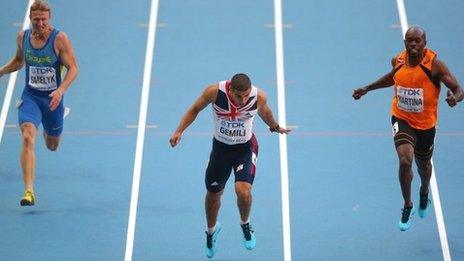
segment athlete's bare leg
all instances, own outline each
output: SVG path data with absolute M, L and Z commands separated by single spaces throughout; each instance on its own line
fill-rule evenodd
M 426 160 L 418 160 L 416 156 L 416 163 L 418 168 L 418 172 L 420 176 L 421 180 L 421 184 L 420 193 L 421 195 L 425 195 L 428 194 L 430 181 L 432 172 L 432 166 L 431 161 L 430 159 Z
M 44 130 L 43 135 L 47 148 L 51 151 L 56 151 L 59 145 L 60 141 L 60 136 L 52 136 L 48 135 Z
M 21 125 L 22 141 L 23 141 L 20 156 L 20 162 L 23 174 L 23 178 L 25 190 L 33 191 L 33 187 L 35 176 L 35 143 L 37 130 L 34 124 L 26 122 Z
M 397 147 L 397 151 L 399 162 L 399 179 L 401 187 L 405 207 L 412 207 L 413 203 L 411 199 L 411 184 L 413 179 L 412 164 L 414 153 L 414 148 L 411 144 L 407 143 L 401 145 Z
M 208 228 L 212 228 L 216 225 L 218 213 L 221 205 L 221 197 L 223 193 L 223 189 L 222 191 L 215 193 L 214 193 L 207 191 L 205 199 L 205 208 L 207 223 Z
M 252 186 L 250 183 L 246 182 L 241 182 L 239 181 L 235 183 L 235 189 L 237 196 L 237 204 L 239 209 L 241 220 L 242 222 L 246 222 L 249 218 L 252 201 L 252 197 L 251 190 Z

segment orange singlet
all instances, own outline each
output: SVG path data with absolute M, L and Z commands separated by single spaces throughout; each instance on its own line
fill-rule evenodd
M 394 94 L 391 112 L 394 116 L 407 122 L 413 128 L 423 130 L 432 128 L 436 125 L 437 119 L 437 109 L 440 90 L 440 85 L 439 81 L 434 80 L 431 73 L 433 60 L 436 56 L 435 52 L 426 48 L 424 51 L 424 56 L 421 62 L 416 66 L 412 67 L 407 64 L 407 55 L 406 51 L 401 52 L 396 58 L 394 68 Z

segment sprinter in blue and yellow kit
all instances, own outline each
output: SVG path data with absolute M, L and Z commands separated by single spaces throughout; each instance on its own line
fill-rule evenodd
M 7 64 L 0 68 L 0 76 L 19 70 L 26 64 L 26 82 L 21 99 L 18 103 L 18 118 L 22 136 L 22 149 L 20 155 L 20 160 L 25 188 L 25 192 L 20 202 L 20 206 L 30 206 L 35 204 L 34 186 L 35 168 L 35 144 L 38 127 L 42 123 L 44 130 L 43 134 L 47 148 L 54 152 L 58 147 L 63 127 L 64 108 L 63 103 L 63 96 L 78 74 L 77 63 L 71 43 L 66 34 L 57 30 L 50 25 L 51 10 L 49 4 L 42 0 L 35 0 L 30 9 L 30 16 L 31 28 L 18 33 L 17 40 L 17 49 L 14 57 Z M 68 70 L 62 79 L 61 72 L 64 66 Z

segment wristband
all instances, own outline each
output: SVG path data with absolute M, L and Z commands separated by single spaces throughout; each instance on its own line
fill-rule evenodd
M 270 132 L 278 132 L 280 128 L 279 124 L 278 123 L 275 127 L 271 127 L 269 128 Z

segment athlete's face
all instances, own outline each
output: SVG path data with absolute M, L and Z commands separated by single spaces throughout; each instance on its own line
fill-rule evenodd
M 50 12 L 46 11 L 32 11 L 30 14 L 30 18 L 32 26 L 33 31 L 36 33 L 40 34 L 44 34 L 48 31 L 50 26 L 49 22 L 50 16 Z
M 424 36 L 424 32 L 420 30 L 411 30 L 406 33 L 404 43 L 409 56 L 414 57 L 416 57 L 421 55 L 426 45 L 426 41 Z
M 251 88 L 248 88 L 248 89 L 244 91 L 240 91 L 234 90 L 231 88 L 229 91 L 229 93 L 234 102 L 237 106 L 241 106 L 245 105 L 248 100 L 249 96 L 251 92 Z

